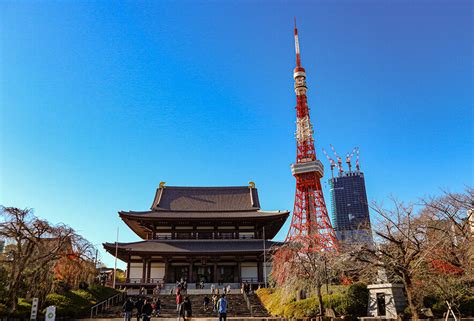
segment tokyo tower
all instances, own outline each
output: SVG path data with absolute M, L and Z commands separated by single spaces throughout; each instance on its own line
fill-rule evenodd
M 295 21 L 294 33 L 296 56 L 296 65 L 293 76 L 295 81 L 294 86 L 296 97 L 296 135 L 297 151 L 296 162 L 290 166 L 293 175 L 296 179 L 296 187 L 295 200 L 292 220 L 286 241 L 293 241 L 300 242 L 310 250 L 321 251 L 337 249 L 336 237 L 330 221 L 324 199 L 320 180 L 323 176 L 323 166 L 316 156 L 313 134 L 313 128 L 310 119 L 309 110 L 306 93 L 307 90 L 305 69 L 301 65 L 300 51 L 298 38 L 298 34 Z

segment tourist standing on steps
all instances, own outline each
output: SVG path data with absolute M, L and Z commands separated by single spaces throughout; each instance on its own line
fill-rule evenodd
M 159 297 L 158 297 L 155 303 L 155 314 L 158 318 L 160 316 L 161 308 L 161 301 Z
M 215 288 L 214 284 L 211 284 L 211 295 L 213 295 L 215 290 Z
M 176 296 L 176 301 L 177 309 L 178 315 L 180 311 L 180 307 L 183 301 L 183 297 L 181 293 L 178 293 Z
M 219 315 L 219 321 L 226 321 L 228 304 L 224 294 L 223 293 L 217 304 L 217 308 Z
M 189 320 L 191 320 L 190 319 L 192 315 L 192 308 L 190 299 L 186 296 L 183 301 L 183 302 L 180 307 L 180 312 L 178 320 L 179 321 L 179 318 L 182 317 L 184 321 Z
M 133 308 L 134 310 L 134 305 L 130 298 L 128 298 L 124 304 L 122 308 L 122 309 L 124 313 L 124 321 L 130 321 L 132 316 Z
M 217 304 L 218 298 L 216 294 L 213 294 L 212 296 L 212 300 L 213 312 L 216 312 L 217 310 Z
M 203 300 L 203 303 L 204 311 L 207 311 L 209 306 L 210 300 L 208 296 L 206 295 Z
M 144 303 L 142 298 L 139 298 L 137 302 L 135 303 L 135 307 L 137 310 L 137 321 L 140 321 L 141 316 L 142 312 L 142 308 Z
M 143 321 L 150 321 L 153 310 L 152 306 L 148 299 L 145 299 L 144 304 L 142 308 L 142 311 Z

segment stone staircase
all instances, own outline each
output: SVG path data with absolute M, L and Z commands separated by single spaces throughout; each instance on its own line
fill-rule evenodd
M 244 318 L 253 317 L 268 317 L 269 315 L 261 303 L 258 297 L 254 294 L 249 294 L 248 297 L 252 310 L 252 314 L 251 314 L 243 295 L 234 293 L 226 295 L 228 303 L 228 310 L 227 317 L 234 317 Z M 207 311 L 204 310 L 203 301 L 206 295 L 210 298 L 212 297 L 207 294 L 187 294 L 192 303 L 192 318 L 217 318 L 218 316 L 217 312 L 212 312 L 212 300 Z M 177 318 L 175 295 L 160 294 L 161 308 L 160 318 Z M 111 307 L 107 310 L 94 317 L 96 319 L 104 319 L 123 318 L 122 313 L 122 304 Z M 134 310 L 132 320 L 135 320 L 136 310 Z
M 250 317 L 251 315 L 242 294 L 230 294 L 226 296 L 228 303 L 228 311 L 227 315 L 230 317 L 234 316 L 245 317 Z M 214 318 L 218 316 L 217 312 L 212 312 L 212 301 L 207 312 L 205 311 L 203 305 L 205 294 L 188 294 L 189 299 L 191 300 L 192 308 L 192 317 Z M 161 317 L 177 317 L 175 295 L 160 295 L 161 305 Z
M 247 296 L 249 300 L 252 310 L 252 316 L 255 317 L 269 317 L 269 313 L 268 312 L 264 307 L 260 300 L 256 294 L 248 294 Z

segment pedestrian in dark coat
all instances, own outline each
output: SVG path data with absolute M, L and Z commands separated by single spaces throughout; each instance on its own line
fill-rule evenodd
M 185 321 L 190 319 L 192 315 L 192 308 L 190 299 L 186 296 L 184 299 L 184 300 L 180 307 L 180 317 L 183 317 L 183 320 Z
M 150 302 L 146 299 L 142 308 L 143 321 L 150 321 L 153 310 L 153 308 Z
M 137 310 L 137 321 L 141 321 L 140 320 L 142 313 L 142 307 L 143 309 L 144 302 L 142 298 L 139 298 L 137 302 L 135 303 L 135 307 Z
M 125 303 L 124 303 L 122 308 L 124 315 L 124 321 L 130 321 L 134 307 L 134 305 L 130 298 L 128 298 Z

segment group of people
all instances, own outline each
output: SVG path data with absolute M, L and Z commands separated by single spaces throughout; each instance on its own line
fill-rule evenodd
M 211 284 L 210 291 L 211 291 L 211 295 L 219 295 L 220 290 L 219 289 L 219 288 L 214 286 L 214 284 Z M 222 287 L 222 293 L 225 294 L 229 294 L 231 290 L 231 286 L 229 285 Z
M 180 321 L 181 317 L 185 321 L 190 318 L 191 318 L 192 314 L 192 305 L 190 300 L 188 296 L 183 296 L 181 292 L 181 287 L 178 287 L 176 291 L 176 301 L 178 317 L 178 321 Z
M 227 314 L 228 304 L 225 294 L 222 294 L 219 299 L 219 297 L 217 294 L 213 294 L 212 297 L 212 302 L 213 312 L 217 312 L 219 316 L 219 321 L 226 321 Z M 203 303 L 204 311 L 208 311 L 211 301 L 208 296 L 204 296 Z
M 249 294 L 252 290 L 251 284 L 247 282 L 243 282 L 242 284 L 241 282 L 241 291 L 242 295 L 244 293 Z
M 178 321 L 179 321 L 183 318 L 184 321 L 192 317 L 192 305 L 190 300 L 188 296 L 183 296 L 179 287 L 176 293 L 176 308 L 178 315 Z M 221 294 L 220 299 L 216 293 L 212 294 L 213 312 L 217 312 L 219 316 L 219 321 L 226 321 L 228 304 L 225 294 Z M 204 309 L 206 312 L 209 308 L 210 301 L 209 297 L 205 296 L 203 302 Z
M 153 300 L 146 298 L 140 298 L 134 302 L 131 298 L 128 298 L 124 304 L 122 308 L 124 315 L 124 321 L 130 321 L 132 317 L 133 311 L 135 308 L 136 310 L 137 321 L 141 321 L 139 320 L 142 319 L 142 321 L 150 321 L 152 316 L 159 316 L 161 311 L 161 302 L 159 298 Z
M 134 310 L 136 309 L 136 313 L 137 321 L 150 321 L 152 316 L 160 316 L 161 308 L 161 301 L 154 292 L 154 299 L 142 298 L 141 297 L 134 301 L 130 298 L 127 299 L 122 308 L 124 315 L 124 321 L 131 321 Z M 184 321 L 189 320 L 192 316 L 192 306 L 191 301 L 188 296 L 183 296 L 183 293 L 186 293 L 186 281 L 182 281 L 177 283 L 176 290 L 176 309 L 178 316 L 178 321 L 182 319 Z M 219 321 L 226 321 L 228 307 L 228 303 L 226 296 L 230 291 L 230 284 L 222 289 L 223 293 L 219 295 L 219 289 L 212 284 L 211 288 L 212 304 L 212 311 L 218 313 L 219 317 Z M 206 294 L 203 301 L 204 310 L 208 311 L 211 300 Z M 156 294 L 160 293 L 158 290 Z

